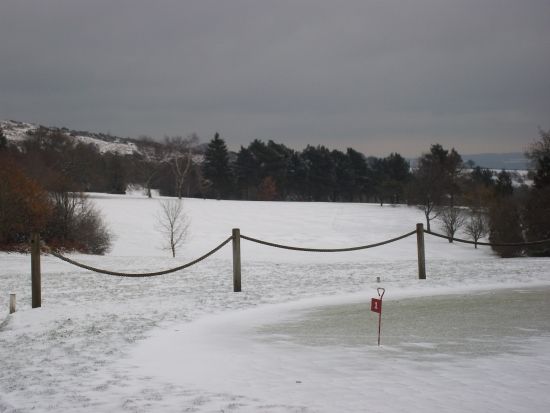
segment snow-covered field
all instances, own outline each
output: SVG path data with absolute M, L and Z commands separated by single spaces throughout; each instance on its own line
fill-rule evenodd
M 54 411 L 87 412 L 127 411 L 140 412 L 179 411 L 210 412 L 340 412 L 545 411 L 550 405 L 550 260 L 529 258 L 508 260 L 497 258 L 489 251 L 426 236 L 427 280 L 417 280 L 416 241 L 413 236 L 384 247 L 348 253 L 323 254 L 278 250 L 242 240 L 243 293 L 232 293 L 231 245 L 188 270 L 152 278 L 119 278 L 81 270 L 50 256 L 42 257 L 43 308 L 30 309 L 30 256 L 0 253 L 0 412 Z M 364 204 L 237 202 L 188 199 L 184 201 L 191 224 L 188 240 L 176 260 L 160 249 L 161 235 L 154 230 L 159 199 L 91 194 L 117 237 L 111 254 L 103 257 L 72 255 L 74 259 L 105 269 L 142 272 L 169 268 L 198 257 L 229 237 L 232 228 L 240 228 L 242 234 L 288 245 L 331 248 L 346 247 L 380 241 L 411 231 L 423 216 L 413 208 Z M 381 347 L 376 346 L 377 317 L 367 307 L 378 286 L 386 287 Z M 17 293 L 17 313 L 7 316 L 9 292 Z

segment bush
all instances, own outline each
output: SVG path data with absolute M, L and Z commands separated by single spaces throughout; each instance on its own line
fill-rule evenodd
M 111 234 L 105 225 L 100 214 L 91 204 L 87 196 L 79 192 L 58 191 L 51 193 L 51 198 L 53 205 L 53 212 L 52 217 L 46 229 L 45 238 L 50 245 L 55 248 L 62 248 L 70 250 L 77 250 L 84 253 L 101 254 L 108 252 L 111 246 Z
M 524 242 L 520 221 L 520 215 L 518 207 L 515 201 L 511 196 L 505 198 L 501 198 L 492 205 L 489 210 L 489 226 L 490 230 L 489 241 L 492 243 L 520 243 Z M 498 255 L 504 258 L 509 258 L 523 255 L 523 248 L 510 246 L 498 247 L 493 247 L 493 249 Z
M 452 243 L 456 232 L 465 224 L 466 216 L 462 209 L 454 207 L 449 207 L 441 210 L 439 217 L 439 221 L 441 222 L 441 227 L 444 232 L 449 238 L 449 242 Z
M 15 162 L 3 156 L 0 160 L 0 245 L 12 245 L 27 242 L 30 233 L 43 230 L 52 214 L 52 206 L 47 194 L 36 182 L 26 176 Z

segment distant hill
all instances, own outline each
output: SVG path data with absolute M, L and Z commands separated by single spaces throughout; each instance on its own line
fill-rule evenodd
M 108 134 L 73 130 L 63 127 L 48 127 L 32 123 L 12 120 L 0 120 L 0 128 L 7 139 L 11 143 L 19 146 L 34 133 L 40 128 L 44 128 L 51 132 L 58 132 L 81 143 L 94 145 L 101 154 L 112 153 L 125 156 L 134 155 L 142 156 L 144 159 L 157 161 L 162 159 L 168 155 L 162 151 L 158 151 L 159 147 L 164 147 L 163 143 L 154 141 L 149 139 L 136 139 L 119 137 Z M 193 161 L 200 164 L 203 160 L 203 156 L 207 143 L 195 145 L 192 150 L 193 154 Z
M 130 155 L 136 153 L 140 153 L 138 146 L 138 141 L 132 139 L 113 136 L 106 134 L 70 130 L 66 128 L 46 127 L 50 131 L 60 132 L 65 135 L 73 138 L 83 143 L 95 145 L 101 153 L 111 152 L 121 155 Z M 0 127 L 8 140 L 15 144 L 22 142 L 40 127 L 44 126 L 31 123 L 11 120 L 0 120 Z
M 473 161 L 475 165 L 484 168 L 495 170 L 520 170 L 520 171 L 529 169 L 529 163 L 523 153 L 515 152 L 513 153 L 489 153 L 461 155 L 464 162 Z M 408 159 L 412 168 L 416 167 L 418 158 L 411 158 L 413 159 Z
M 478 166 L 490 169 L 523 170 L 529 169 L 528 161 L 523 153 L 485 153 L 481 154 L 461 155 L 464 161 L 472 160 Z

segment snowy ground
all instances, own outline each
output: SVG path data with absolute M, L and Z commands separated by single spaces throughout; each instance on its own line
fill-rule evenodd
M 343 254 L 316 254 L 276 250 L 242 241 L 243 293 L 232 293 L 231 246 L 186 271 L 147 279 L 116 278 L 75 268 L 50 256 L 42 258 L 43 308 L 30 309 L 30 257 L 16 254 L 0 254 L 0 321 L 6 317 L 0 329 L 0 412 L 53 411 L 197 411 L 292 412 L 389 411 L 544 411 L 549 404 L 550 346 L 550 259 L 497 259 L 487 250 L 458 245 L 426 236 L 428 280 L 417 280 L 416 243 L 414 236 L 382 248 Z M 159 248 L 161 241 L 153 226 L 159 201 L 136 196 L 117 197 L 95 194 L 93 198 L 118 236 L 112 252 L 106 257 L 71 256 L 92 265 L 120 271 L 145 271 L 169 268 L 203 254 L 229 236 L 235 226 L 245 235 L 293 245 L 316 247 L 345 247 L 380 241 L 412 230 L 422 217 L 417 209 L 359 204 L 267 203 L 185 200 L 192 232 L 181 255 L 175 261 Z M 385 287 L 382 347 L 376 347 L 376 318 L 366 307 L 380 285 Z M 18 312 L 7 317 L 9 292 L 17 292 Z

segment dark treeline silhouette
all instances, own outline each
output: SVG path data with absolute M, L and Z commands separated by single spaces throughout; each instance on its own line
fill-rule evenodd
M 96 218 L 80 219 L 90 228 L 95 223 L 97 239 L 94 246 L 79 247 L 82 251 L 106 251 L 108 232 L 86 202 L 84 196 L 69 198 L 67 194 L 90 192 L 124 193 L 129 185 L 141 186 L 150 198 L 154 187 L 164 196 L 267 201 L 373 202 L 381 205 L 402 203 L 418 207 L 424 212 L 427 230 L 432 230 L 433 221 L 450 238 L 461 232 L 476 242 L 487 235 L 495 243 L 523 242 L 550 237 L 549 207 L 550 203 L 550 133 L 540 130 L 540 141 L 534 143 L 526 154 L 533 166 L 531 187 L 521 183 L 521 178 L 505 171 L 497 173 L 463 161 L 461 155 L 453 148 L 449 150 L 436 143 L 419 158 L 414 169 L 401 155 L 394 153 L 382 158 L 367 156 L 349 147 L 346 151 L 332 150 L 324 146 L 308 146 L 300 151 L 270 140 L 266 142 L 257 139 L 235 152 L 229 151 L 224 140 L 218 133 L 206 144 L 200 144 L 198 136 L 166 137 L 162 143 L 145 137 L 132 141 L 139 150 L 130 154 L 101 153 L 96 145 L 83 143 L 63 131 L 40 127 L 17 145 L 9 143 L 0 130 L 0 155 L 4 175 L 14 168 L 18 170 L 9 189 L 4 181 L 0 186 L 0 215 L 4 208 L 13 213 L 14 207 L 7 207 L 14 187 L 25 186 L 33 190 L 19 198 L 27 199 L 21 209 L 29 215 L 25 220 L 60 245 L 78 245 L 77 239 L 69 234 L 75 226 L 64 221 L 64 215 L 79 208 L 82 215 Z M 28 229 L 22 224 L 8 226 L 9 219 L 0 224 L 0 244 L 20 241 Z M 500 256 L 537 255 L 550 255 L 550 249 L 545 245 L 535 248 L 494 248 Z M 34 199 L 44 199 L 46 193 L 49 203 L 33 216 Z
M 232 166 L 234 187 L 233 196 L 238 199 L 253 200 L 288 200 L 313 201 L 365 202 L 369 201 L 398 203 L 403 197 L 404 191 L 410 177 L 410 167 L 408 162 L 397 153 L 382 159 L 372 157 L 368 158 L 351 148 L 344 152 L 337 150 L 330 150 L 323 146 L 308 146 L 302 151 L 297 151 L 270 140 L 266 143 L 259 140 L 255 140 L 246 147 L 241 147 Z
M 384 158 L 368 157 L 350 147 L 345 151 L 331 150 L 323 146 L 310 146 L 298 151 L 271 140 L 265 142 L 256 139 L 236 152 L 230 152 L 218 133 L 208 144 L 200 144 L 196 134 L 189 137 L 165 137 L 164 142 L 156 142 L 146 136 L 134 142 L 140 151 L 123 155 L 111 152 L 101 153 L 96 145 L 83 143 L 61 130 L 54 130 L 40 127 L 17 146 L 1 141 L 4 153 L 16 161 L 30 178 L 34 179 L 46 190 L 56 189 L 61 184 L 69 191 L 124 193 L 129 185 L 140 185 L 150 196 L 152 187 L 165 196 L 250 200 L 283 200 L 396 203 L 404 202 L 405 191 L 411 177 L 409 162 L 395 152 Z

